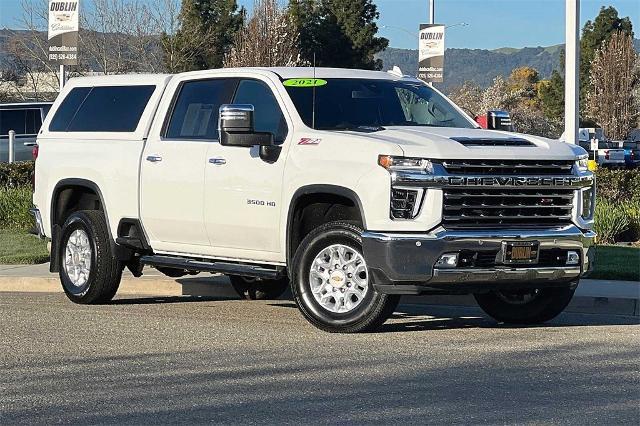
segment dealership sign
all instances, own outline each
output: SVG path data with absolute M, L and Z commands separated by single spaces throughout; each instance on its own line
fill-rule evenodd
M 418 77 L 422 80 L 428 82 L 444 82 L 444 77 L 445 32 L 445 26 L 438 24 L 421 24 L 419 36 L 419 68 Z
M 50 62 L 61 65 L 77 65 L 78 41 L 79 19 L 79 0 L 71 0 L 63 1 L 49 0 L 48 42 L 48 54 Z

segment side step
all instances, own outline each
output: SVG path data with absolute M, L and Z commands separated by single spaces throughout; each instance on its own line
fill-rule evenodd
M 193 272 L 208 272 L 259 278 L 268 279 L 279 279 L 284 273 L 284 268 L 279 266 L 267 267 L 257 265 L 253 265 L 193 259 L 171 256 L 151 255 L 141 257 L 140 262 L 145 265 L 185 270 Z

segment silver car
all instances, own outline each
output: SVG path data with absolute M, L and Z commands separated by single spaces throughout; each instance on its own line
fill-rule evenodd
M 36 143 L 36 138 L 45 117 L 51 107 L 52 102 L 34 102 L 32 103 L 22 103 L 0 104 L 0 162 L 7 162 L 9 159 L 9 139 L 8 135 L 10 130 L 14 130 L 16 134 L 14 149 L 15 157 L 15 161 L 27 161 L 33 159 L 32 153 L 33 147 Z

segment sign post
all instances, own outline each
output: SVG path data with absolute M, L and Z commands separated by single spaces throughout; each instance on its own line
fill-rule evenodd
M 70 65 L 77 65 L 79 20 L 79 0 L 69 0 L 63 1 L 49 0 L 48 39 L 48 51 L 49 61 L 60 66 L 60 91 L 64 87 L 66 75 L 65 66 Z
M 418 78 L 428 83 L 444 81 L 445 30 L 445 26 L 440 24 L 421 24 L 419 36 L 419 69 Z
M 579 119 L 579 90 L 580 86 L 579 77 L 579 61 L 580 55 L 579 46 L 580 0 L 566 0 L 566 26 L 565 81 L 565 141 L 568 143 L 578 144 Z

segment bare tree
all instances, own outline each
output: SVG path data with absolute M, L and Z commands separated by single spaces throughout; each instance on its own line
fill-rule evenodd
M 256 0 L 254 4 L 253 13 L 238 33 L 232 50 L 226 55 L 224 63 L 225 67 L 273 66 L 295 66 L 306 65 L 306 61 L 302 60 L 299 45 L 299 33 L 295 23 L 291 18 L 287 10 L 280 7 L 277 0 Z
M 637 102 L 633 95 L 634 89 L 638 86 L 640 78 L 636 64 L 639 58 L 634 49 L 631 36 L 617 31 L 597 52 L 591 68 L 590 86 L 587 98 L 587 112 L 589 116 L 601 125 L 606 135 L 611 139 L 618 140 L 624 139 L 630 130 L 635 124 L 639 113 Z

